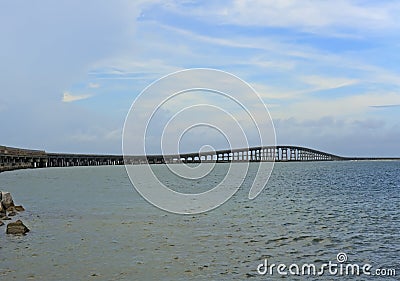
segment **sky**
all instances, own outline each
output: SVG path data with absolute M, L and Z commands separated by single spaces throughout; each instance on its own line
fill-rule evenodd
M 1 1 L 0 18 L 0 95 L 1 145 L 40 149 L 52 152 L 99 153 L 121 153 L 122 132 L 125 119 L 134 100 L 149 84 L 170 73 L 189 68 L 210 68 L 229 72 L 250 84 L 268 108 L 275 127 L 277 144 L 304 146 L 346 156 L 400 156 L 400 38 L 400 1 L 315 1 L 297 0 L 267 1 L 261 0 L 223 1 L 42 1 L 17 1 Z M 196 140 L 187 136 L 186 149 Z M 202 139 L 203 145 L 214 140 Z M 192 147 L 197 151 L 199 143 Z

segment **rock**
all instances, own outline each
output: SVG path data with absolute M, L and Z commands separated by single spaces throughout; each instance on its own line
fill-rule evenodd
M 24 206 L 12 206 L 8 208 L 7 208 L 6 212 L 17 212 L 24 211 L 26 210 L 22 207 Z
M 24 207 L 21 205 L 17 205 L 19 206 L 14 206 L 15 210 L 19 212 L 24 211 L 25 211 Z
M 14 216 L 18 213 L 14 212 L 16 211 L 12 211 L 8 213 L 8 216 Z
M 6 212 L 16 212 L 15 206 L 10 206 L 12 207 L 7 208 Z
M 3 226 L 4 224 L 4 222 L 0 220 L 0 226 Z
M 12 222 L 7 225 L 6 233 L 8 234 L 19 235 L 25 235 L 28 231 L 29 233 L 29 229 L 23 224 L 21 220 L 17 220 L 16 222 Z
M 10 218 L 4 214 L 5 215 L 0 216 L 0 220 L 11 220 L 11 218 Z
M 6 213 L 6 209 L 3 204 L 1 200 L 0 201 L 0 217 L 1 215 L 1 214 L 5 214 Z
M 8 207 L 14 206 L 14 203 L 10 192 L 4 192 L 3 190 L 2 194 L 2 198 L 1 201 L 5 209 L 10 208 Z

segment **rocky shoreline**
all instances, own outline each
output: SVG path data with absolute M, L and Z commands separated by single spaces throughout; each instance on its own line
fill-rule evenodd
M 9 221 L 19 213 L 25 210 L 23 206 L 19 205 L 15 205 L 12 197 L 10 192 L 4 191 L 0 191 L 0 227 L 6 224 L 2 221 Z M 6 229 L 6 234 L 19 235 L 25 235 L 30 229 L 26 227 L 21 220 L 16 220 L 18 221 L 8 223 Z

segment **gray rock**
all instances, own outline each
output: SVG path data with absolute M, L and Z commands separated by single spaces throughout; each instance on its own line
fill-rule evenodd
M 14 212 L 16 211 L 12 211 L 8 213 L 8 216 L 14 216 L 18 213 Z
M 16 212 L 15 206 L 10 206 L 12 207 L 8 207 L 6 211 L 7 212 Z
M 6 210 L 6 209 L 3 204 L 1 200 L 0 203 L 0 214 L 5 214 Z
M 17 220 L 16 222 L 12 222 L 7 225 L 6 233 L 8 234 L 19 235 L 24 235 L 28 232 L 30 231 L 22 222 L 21 220 Z
M 2 198 L 1 201 L 5 209 L 10 208 L 8 207 L 14 206 L 14 203 L 10 192 L 4 192 L 3 190 L 2 194 Z
M 0 218 L 0 220 L 11 220 L 11 218 L 10 218 L 4 214 L 5 215 L 1 215 Z
M 21 205 L 17 205 L 19 206 L 14 206 L 15 210 L 19 212 L 24 211 L 25 211 L 24 207 Z

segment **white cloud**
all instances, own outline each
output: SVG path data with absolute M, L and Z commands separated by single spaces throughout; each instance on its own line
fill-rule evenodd
M 359 82 L 357 79 L 352 79 L 341 77 L 325 77 L 316 75 L 313 75 L 309 76 L 301 76 L 300 79 L 301 80 L 306 83 L 314 87 L 313 91 L 339 88 L 347 86 L 353 85 Z
M 63 95 L 62 102 L 72 102 L 81 100 L 86 99 L 91 97 L 93 95 L 88 94 L 82 95 L 72 95 L 72 94 L 68 92 L 64 92 Z
M 277 70 L 290 71 L 294 70 L 295 66 L 296 66 L 296 62 L 287 58 L 283 59 L 271 58 L 268 59 L 256 57 L 247 62 L 238 62 L 235 64 L 242 65 L 251 65 L 259 67 L 263 69 L 272 69 Z
M 339 0 L 335 1 L 287 0 L 272 1 L 258 0 L 237 0 L 216 4 L 214 3 L 200 7 L 196 6 L 190 9 L 179 7 L 179 5 L 171 6 L 174 12 L 190 14 L 199 18 L 206 18 L 214 22 L 217 18 L 220 23 L 234 24 L 244 26 L 293 27 L 297 29 L 314 33 L 329 30 L 333 31 L 334 28 L 347 27 L 361 32 L 376 31 L 380 31 L 384 29 L 395 29 L 400 27 L 397 18 L 400 8 L 399 3 L 393 2 L 379 1 L 367 3 L 363 2 Z M 344 34 L 337 30 L 336 32 L 325 34 L 325 36 L 340 36 Z
M 133 55 L 122 54 L 119 56 L 105 59 L 98 61 L 91 66 L 91 71 L 87 74 L 97 79 L 106 80 L 150 80 L 152 81 L 172 72 L 183 69 L 183 68 L 172 65 L 161 59 L 153 59 L 145 60 Z
M 240 48 L 247 51 L 251 50 L 255 50 L 263 52 L 263 56 L 255 55 L 251 55 L 245 60 L 241 57 L 235 57 L 229 56 L 229 58 L 215 57 L 209 61 L 209 56 L 199 53 L 192 52 L 188 53 L 181 53 L 181 49 L 173 48 L 169 50 L 172 58 L 177 59 L 174 63 L 179 66 L 179 61 L 183 58 L 192 61 L 202 60 L 203 65 L 215 65 L 219 68 L 224 68 L 231 65 L 237 65 L 243 67 L 249 67 L 254 72 L 254 66 L 264 70 L 291 71 L 295 71 L 300 80 L 304 75 L 298 74 L 298 70 L 310 66 L 312 67 L 311 73 L 316 71 L 316 69 L 323 71 L 326 69 L 339 67 L 347 71 L 357 71 L 357 75 L 358 79 L 352 79 L 341 77 L 331 77 L 319 75 L 304 76 L 304 82 L 317 83 L 321 86 L 311 91 L 327 88 L 333 89 L 358 83 L 369 82 L 373 81 L 379 83 L 399 85 L 398 74 L 390 70 L 372 64 L 366 59 L 362 57 L 356 58 L 352 52 L 348 54 L 344 53 L 329 52 L 319 49 L 314 46 L 298 43 L 291 43 L 283 37 L 270 37 L 248 36 L 239 35 L 226 38 L 199 34 L 195 32 L 184 28 L 162 24 L 158 24 L 159 31 L 171 33 L 171 36 L 176 36 L 180 39 L 185 38 L 188 46 L 200 42 L 206 46 L 211 44 L 217 47 Z M 158 66 L 168 69 L 164 66 L 171 62 L 163 58 L 163 60 L 154 60 L 155 63 L 150 64 L 153 69 Z M 160 51 L 171 46 L 168 44 L 160 44 L 157 40 L 157 44 L 152 46 L 153 51 Z M 132 70 L 136 65 L 129 65 L 129 59 L 125 58 L 119 64 L 123 64 Z M 243 72 L 247 73 L 250 71 L 246 70 Z
M 119 127 L 118 129 L 113 130 L 106 132 L 105 131 L 104 137 L 105 139 L 112 140 L 121 140 L 122 138 L 122 131 Z
M 79 133 L 80 134 L 76 134 L 69 136 L 69 138 L 70 140 L 76 142 L 76 143 L 87 142 L 93 142 L 99 139 L 97 135 L 93 135 L 89 134 Z
M 260 95 L 260 96 L 268 101 L 268 99 L 276 99 L 281 100 L 305 98 L 303 97 L 309 94 L 320 91 L 336 89 L 356 84 L 360 82 L 358 79 L 353 79 L 342 77 L 331 77 L 323 76 L 312 75 L 308 76 L 302 76 L 296 77 L 303 84 L 300 89 L 296 90 L 285 89 L 285 85 L 278 87 L 274 87 L 259 83 L 251 83 L 254 87 Z M 295 77 L 292 79 L 297 79 Z
M 100 86 L 100 84 L 96 83 L 89 83 L 88 87 L 94 89 L 101 87 Z
M 246 0 L 236 0 L 232 9 L 236 19 L 242 23 L 279 26 L 293 26 L 316 27 L 323 27 L 333 25 L 337 25 L 341 26 L 355 23 L 358 25 L 364 25 L 368 23 L 368 26 L 373 26 L 378 23 L 378 27 L 392 25 L 391 19 L 392 13 L 389 9 L 392 5 L 374 5 L 361 7 L 354 2 L 348 1 L 337 1 L 333 2 L 325 1 L 283 0 L 278 1 Z

